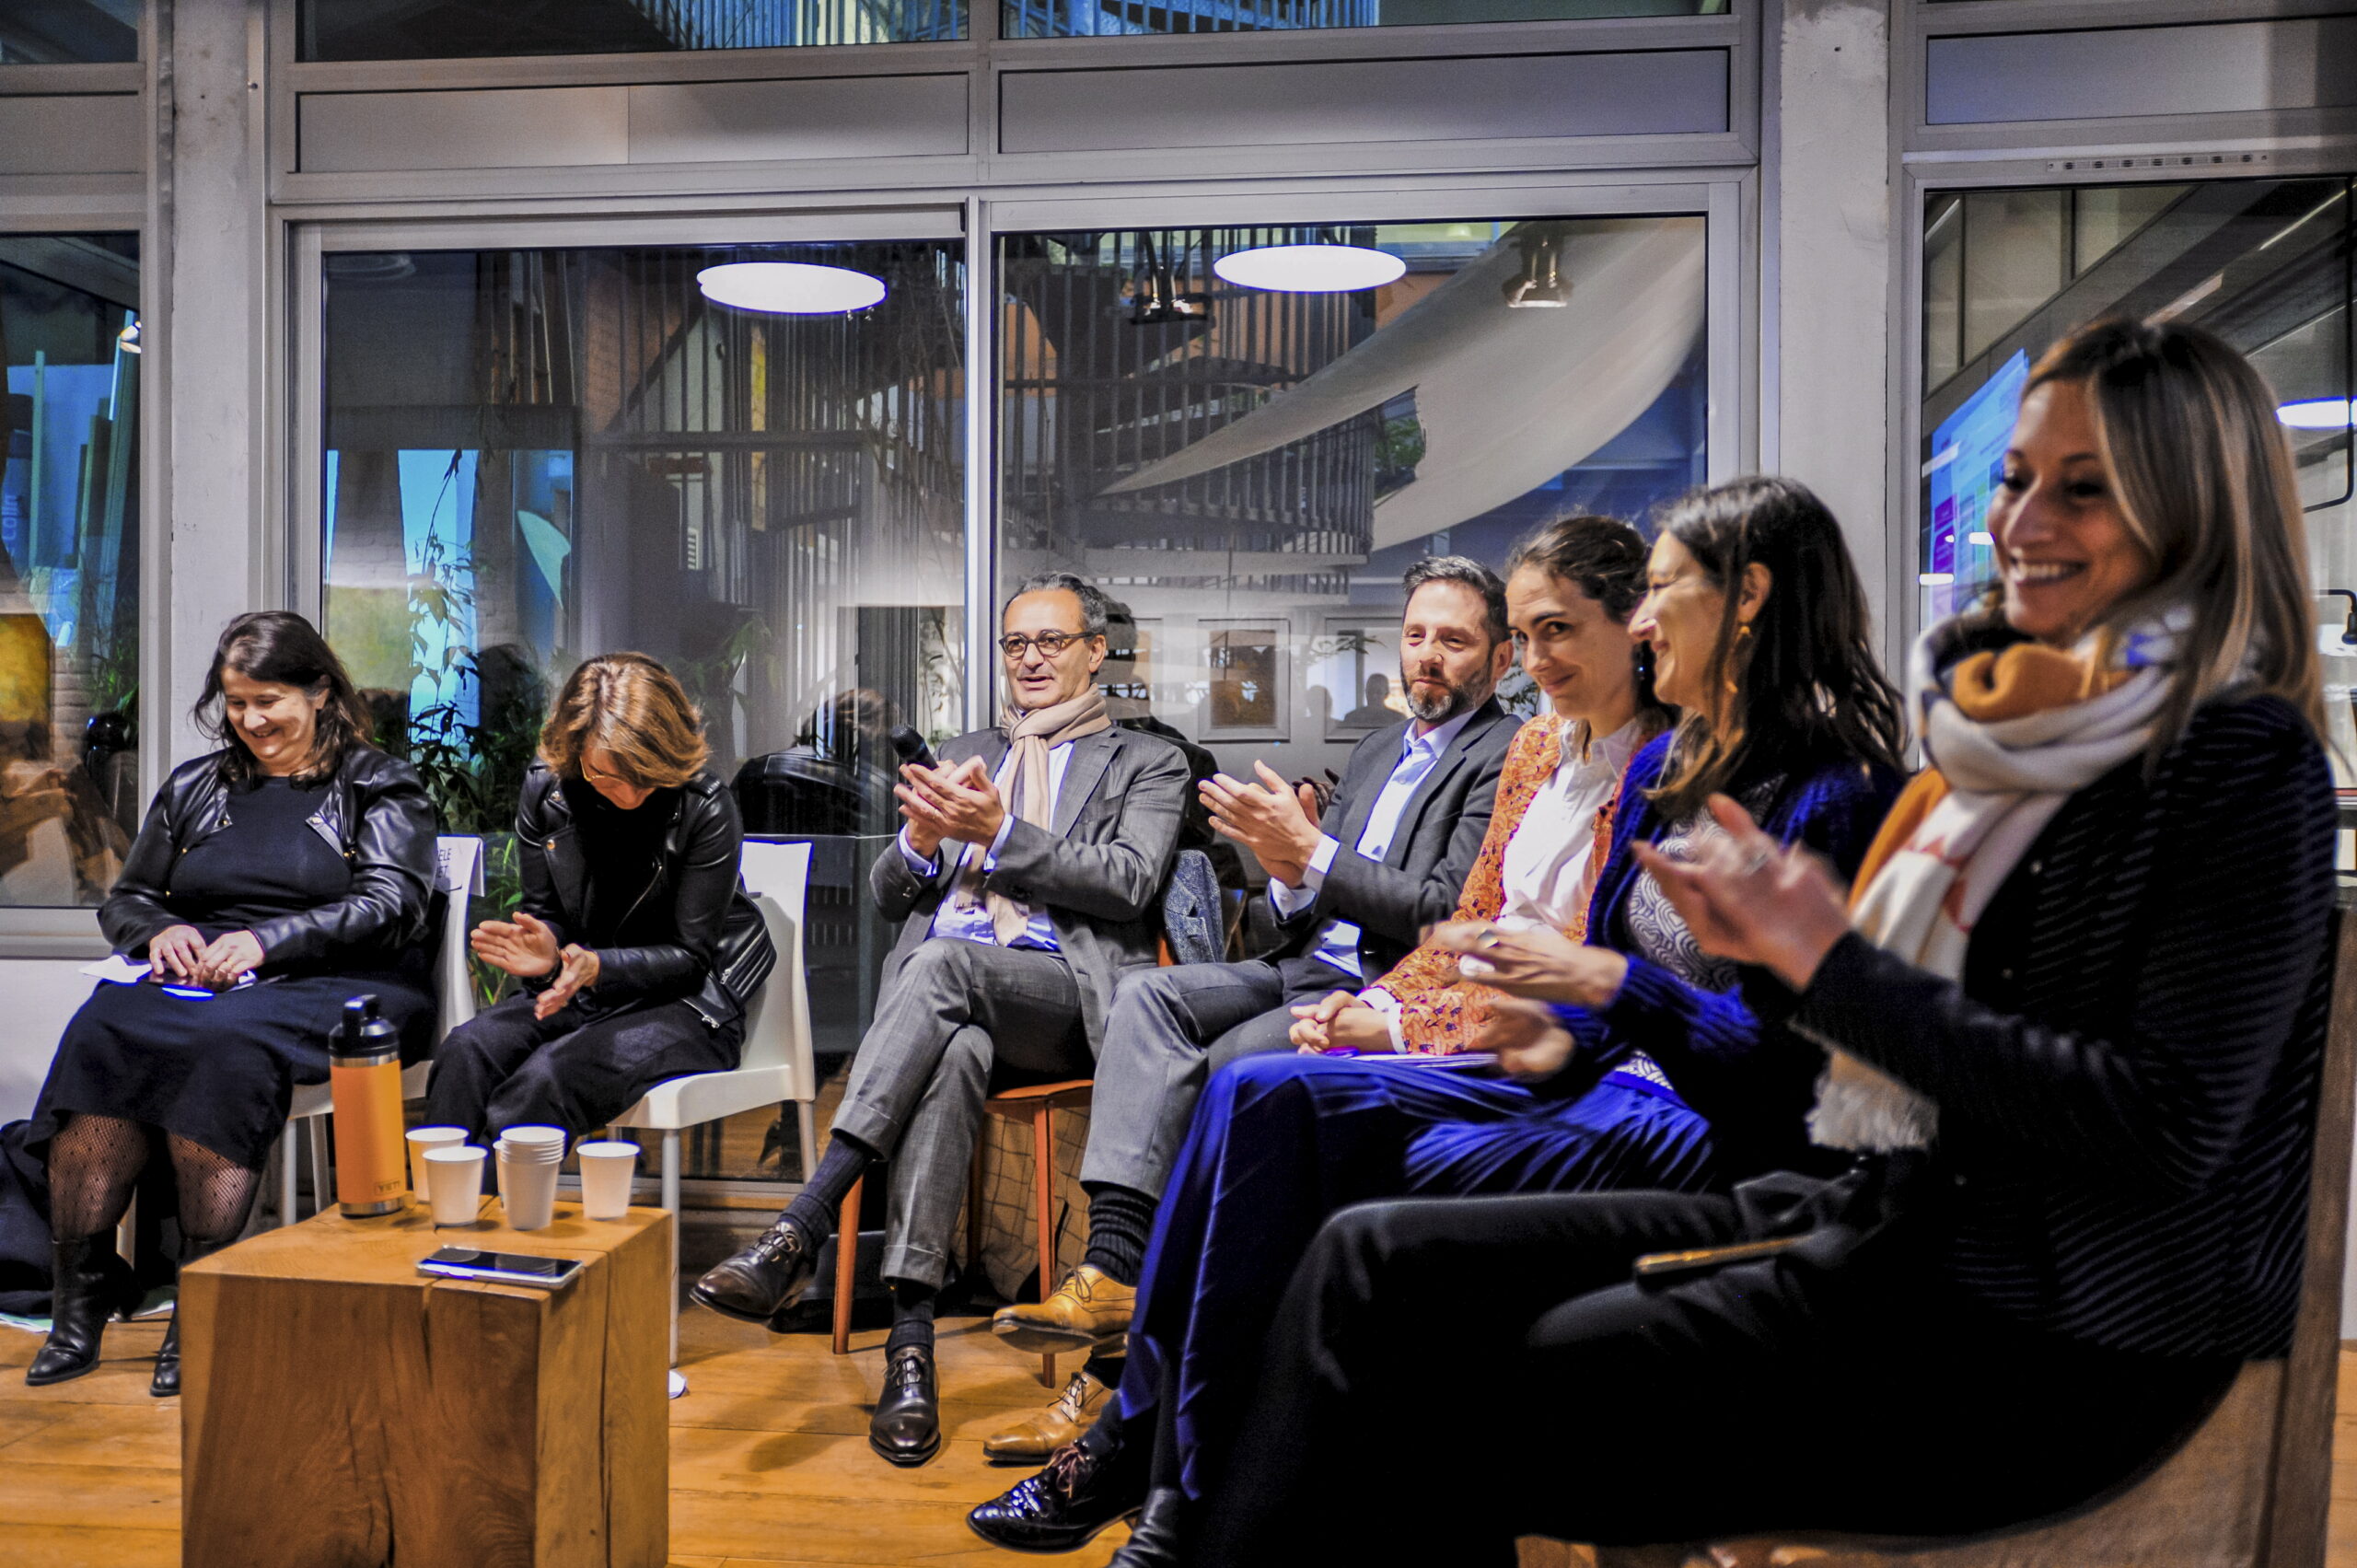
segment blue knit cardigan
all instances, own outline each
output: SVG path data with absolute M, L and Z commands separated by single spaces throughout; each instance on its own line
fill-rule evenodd
M 1738 1177 L 1805 1162 L 1807 1146 L 1805 1120 L 1823 1063 L 1823 1051 L 1777 1022 L 1763 1024 L 1746 1002 L 1739 982 L 1724 991 L 1704 990 L 1634 952 L 1625 917 L 1628 900 L 1642 873 L 1631 846 L 1657 842 L 1676 828 L 1646 796 L 1666 769 L 1672 736 L 1660 737 L 1637 752 L 1626 772 L 1608 858 L 1591 897 L 1588 939 L 1626 954 L 1628 972 L 1614 1001 L 1598 1010 L 1559 1005 L 1553 1010 L 1579 1044 L 1576 1064 L 1555 1092 L 1575 1091 L 1641 1051 L 1657 1064 L 1687 1104 L 1712 1123 L 1724 1168 Z M 1784 844 L 1801 843 L 1830 861 L 1845 882 L 1855 871 L 1903 781 L 1898 772 L 1847 757 L 1784 771 L 1759 817 L 1761 828 Z M 1741 795 L 1759 788 L 1764 775 L 1756 770 L 1728 793 Z

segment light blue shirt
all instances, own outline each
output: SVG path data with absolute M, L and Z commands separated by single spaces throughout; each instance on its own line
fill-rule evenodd
M 997 940 L 986 900 L 978 900 L 970 908 L 958 908 L 954 888 L 946 892 L 935 911 L 927 935 L 996 946 Z M 1051 918 L 1045 911 L 1027 905 L 1027 928 L 1007 946 L 1060 952 Z M 1073 741 L 1050 748 L 1050 819 L 1067 770 Z M 912 850 L 905 825 L 898 839 L 899 849 L 911 871 L 927 879 L 935 874 L 940 859 L 921 857 Z M 997 856 L 1016 819 L 1010 809 L 985 852 L 982 867 L 985 874 L 994 868 Z M 1011 747 L 993 781 L 1004 799 L 1009 799 L 1015 754 Z M 961 853 L 967 846 L 960 841 L 945 841 L 945 845 L 955 844 Z
M 1383 862 L 1408 803 L 1473 715 L 1470 709 L 1419 735 L 1404 735 L 1401 755 L 1372 807 L 1353 852 L 1370 861 Z M 1279 919 L 1287 919 L 1313 902 L 1341 845 L 1332 836 L 1322 834 L 1298 889 L 1271 879 L 1268 890 Z M 1309 954 L 1353 980 L 1364 980 L 1358 950 L 1360 926 L 1339 918 L 1329 921 L 1317 935 Z

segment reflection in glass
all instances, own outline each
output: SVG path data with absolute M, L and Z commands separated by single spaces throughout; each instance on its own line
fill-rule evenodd
M 449 831 L 504 830 L 553 683 L 587 654 L 630 647 L 666 661 L 702 709 L 715 775 L 735 782 L 751 832 L 815 838 L 808 953 L 819 1048 L 842 1054 L 857 1042 L 888 935 L 862 894 L 867 858 L 895 825 L 891 770 L 963 726 L 962 266 L 956 244 L 913 242 L 749 248 L 395 252 L 331 256 L 326 262 L 325 610 L 328 634 L 380 714 L 380 729 L 421 768 Z M 885 299 L 857 313 L 789 317 L 733 310 L 703 296 L 695 275 L 714 264 L 774 259 L 852 268 L 885 281 Z M 768 1114 L 704 1133 L 691 1160 L 701 1176 L 799 1171 L 797 1151 L 763 1141 Z M 493 871 L 513 864 L 494 842 Z
M 139 57 L 140 0 L 9 0 L 0 6 L 0 65 L 135 62 Z
M 95 906 L 112 885 L 145 805 L 138 793 L 139 507 L 139 271 L 135 236 L 0 236 L 0 363 L 6 364 L 6 457 L 0 467 L 0 906 Z
M 1002 580 L 1050 567 L 1084 572 L 1130 608 L 1138 631 L 1120 691 L 1246 777 L 1256 757 L 1293 778 L 1340 771 L 1354 741 L 1401 715 L 1398 641 L 1401 572 L 1425 553 L 1463 553 L 1496 565 L 1527 529 L 1554 517 L 1594 510 L 1631 518 L 1704 477 L 1704 222 L 1697 217 L 1159 230 L 1008 236 L 1001 240 Z M 1397 283 L 1353 294 L 1271 293 L 1222 283 L 1213 263 L 1237 250 L 1295 242 L 1376 246 L 1407 263 Z
M 1989 467 L 2001 457 L 2025 367 L 2067 330 L 2111 313 L 2184 319 L 2214 331 L 2250 355 L 2285 408 L 2340 410 L 2339 418 L 2287 418 L 2317 587 L 2357 587 L 2357 507 L 2352 507 L 2351 432 L 2345 413 L 2357 389 L 2351 314 L 2357 258 L 2349 180 L 2334 178 L 1988 193 L 1993 210 L 2038 218 L 1981 227 L 1978 207 L 1967 212 L 1964 313 L 1972 317 L 1977 279 L 2006 279 L 2003 301 L 1983 312 L 2013 318 L 1927 395 L 1922 411 L 1925 475 L 1920 614 L 1927 621 L 1950 613 L 1987 586 L 1993 574 L 1993 547 L 1985 528 Z M 2357 648 L 2340 642 L 2341 617 L 2320 603 L 2320 633 L 2335 737 L 2345 753 L 2357 744 L 2347 699 L 2357 679 Z M 2069 200 L 2077 242 L 2064 247 L 2042 216 Z M 2076 274 L 2032 298 L 2026 280 L 2056 276 L 2073 262 Z
M 1595 18 L 1725 14 L 1727 0 L 1002 0 L 1002 34 L 1013 39 L 1261 31 Z
M 561 5 L 528 5 L 510 0 L 301 0 L 298 58 L 307 61 L 416 60 L 871 44 L 962 39 L 966 29 L 966 0 L 566 0 Z

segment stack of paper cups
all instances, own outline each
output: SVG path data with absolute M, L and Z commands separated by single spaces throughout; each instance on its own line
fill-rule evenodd
M 425 1155 L 430 1148 L 465 1144 L 467 1138 L 466 1130 L 455 1127 L 422 1127 L 409 1131 L 406 1135 L 412 1193 L 421 1202 L 431 1202 L 431 1193 Z
M 552 1218 L 558 1170 L 565 1156 L 566 1134 L 561 1128 L 520 1125 L 503 1132 L 496 1144 L 500 1194 L 510 1228 L 531 1231 L 548 1225 Z
M 630 1206 L 633 1179 L 639 1148 L 634 1143 L 618 1142 L 586 1142 L 577 1147 L 585 1217 L 593 1220 L 613 1220 L 624 1217 Z
M 428 1196 L 435 1226 L 473 1225 L 479 1218 L 487 1151 L 479 1146 L 449 1143 L 426 1149 L 423 1156 Z

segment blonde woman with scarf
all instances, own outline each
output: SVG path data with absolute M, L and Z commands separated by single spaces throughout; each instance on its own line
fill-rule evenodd
M 1237 1455 L 1199 1562 L 1277 1562 L 1310 1539 L 1352 1562 L 1512 1562 L 1517 1534 L 1604 1542 L 1678 1541 L 1806 1528 L 1938 1537 L 2002 1528 L 2084 1503 L 2156 1463 L 2212 1408 L 2244 1360 L 2283 1354 L 2295 1312 L 2327 998 L 2334 819 L 2298 492 L 2270 391 L 2244 357 L 2197 328 L 2110 320 L 2067 336 L 2032 371 L 1991 519 L 2001 580 L 1986 605 L 1927 633 L 1913 662 L 1913 696 L 1929 769 L 1899 801 L 1847 898 L 1817 865 L 1760 834 L 1733 800 L 1713 803 L 1724 835 L 1646 864 L 1704 950 L 1744 965 L 1752 1004 L 1827 1048 L 1803 1168 L 1715 1197 L 1649 1193 L 1366 1206 L 1330 1222 L 1295 1275 L 1248 1429 L 1283 1437 Z M 1411 1490 L 1361 1462 L 1486 1412 L 1518 1440 L 1485 1443 L 1480 1464 Z M 1635 1258 L 1678 1251 L 1702 1256 L 1631 1283 Z M 1450 1332 L 1477 1292 L 1501 1332 Z M 1469 1411 L 1461 1368 L 1482 1366 L 1484 1395 Z

